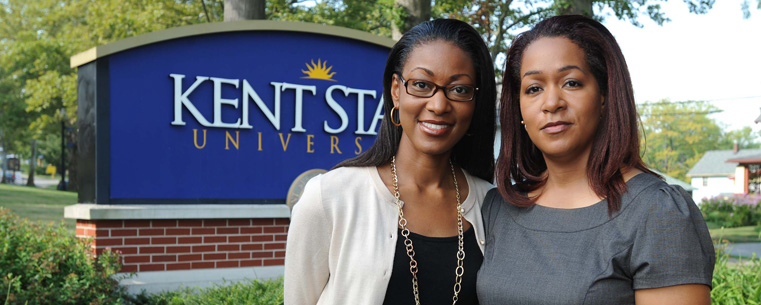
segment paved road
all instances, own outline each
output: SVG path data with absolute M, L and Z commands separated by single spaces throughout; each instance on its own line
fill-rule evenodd
M 60 180 L 60 176 L 58 176 L 58 179 L 51 179 L 46 177 L 40 176 L 35 175 L 35 186 L 41 188 L 48 188 L 48 190 L 52 184 L 52 186 L 56 186 L 59 184 Z M 22 175 L 21 179 L 16 181 L 18 186 L 19 185 L 26 185 L 28 177 L 26 174 L 22 174 Z
M 755 257 L 761 257 L 761 243 L 734 243 L 727 248 L 731 256 L 740 256 L 750 258 L 755 254 Z

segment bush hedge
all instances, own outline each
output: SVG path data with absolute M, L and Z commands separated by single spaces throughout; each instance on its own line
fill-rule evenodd
M 131 298 L 130 303 L 134 305 L 204 305 L 208 304 L 243 305 L 253 304 L 264 305 L 280 305 L 284 304 L 283 297 L 283 281 L 281 279 L 272 281 L 259 281 L 253 280 L 234 283 L 228 283 L 205 289 L 191 288 L 187 288 L 176 291 L 163 292 L 158 294 L 142 294 Z
M 92 254 L 87 240 L 78 239 L 61 224 L 42 225 L 18 217 L 5 208 L 0 207 L 0 288 L 0 304 L 24 304 L 28 305 L 43 304 L 119 304 L 126 295 L 125 290 L 118 285 L 118 279 L 115 275 L 121 266 L 118 254 L 106 251 L 96 259 Z
M 704 218 L 707 221 L 723 227 L 761 226 L 761 195 L 755 194 L 720 196 L 704 199 L 701 203 L 700 208 Z
M 717 259 L 714 270 L 712 282 L 713 288 L 711 292 L 712 304 L 732 305 L 761 304 L 761 259 L 757 258 L 732 259 L 727 252 L 722 251 L 727 245 L 717 247 Z M 735 262 L 730 262 L 730 260 L 735 260 Z

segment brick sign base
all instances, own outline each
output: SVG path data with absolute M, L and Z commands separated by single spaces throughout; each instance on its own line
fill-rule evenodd
M 92 248 L 96 255 L 107 249 L 121 253 L 123 267 L 121 272 L 133 272 L 187 270 L 193 269 L 271 266 L 284 264 L 285 248 L 289 219 L 285 218 L 273 219 L 227 219 L 193 220 L 184 219 L 170 220 L 77 220 L 76 231 L 77 236 L 83 238 L 92 238 Z
M 249 279 L 265 280 L 283 277 L 285 250 L 291 210 L 284 204 L 187 204 L 165 205 L 125 205 L 77 204 L 64 208 L 64 218 L 76 219 L 76 236 L 89 239 L 93 253 L 98 256 L 107 249 L 121 253 L 122 274 L 126 276 L 119 281 L 133 293 L 140 293 L 143 289 L 151 293 L 183 287 L 197 287 L 202 288 Z

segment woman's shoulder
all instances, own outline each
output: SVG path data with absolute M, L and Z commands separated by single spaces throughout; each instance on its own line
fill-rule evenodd
M 313 192 L 319 192 L 323 201 L 330 202 L 336 201 L 340 204 L 350 198 L 354 198 L 358 196 L 366 196 L 377 193 L 376 190 L 382 186 L 382 182 L 375 166 L 367 167 L 342 167 L 333 169 L 327 172 L 314 177 L 307 182 L 307 187 L 305 187 L 305 194 L 309 188 Z
M 322 189 L 328 188 L 345 187 L 354 183 L 361 183 L 371 179 L 370 171 L 376 168 L 373 167 L 339 167 L 341 168 L 336 168 L 322 174 L 316 176 L 308 182 L 318 183 Z
M 346 199 L 361 196 L 374 188 L 370 187 L 376 183 L 373 180 L 372 171 L 376 167 L 340 167 L 313 177 L 306 183 L 302 194 L 296 206 L 302 205 L 318 206 L 322 209 L 332 210 L 335 206 L 340 206 L 348 203 Z
M 329 192 L 333 189 L 347 185 L 347 184 L 367 176 L 368 168 L 362 167 L 341 167 L 322 173 L 311 178 L 306 183 L 304 190 L 304 194 L 316 192 L 320 192 L 322 193 Z
M 622 214 L 627 215 L 628 222 L 635 223 L 640 231 L 648 229 L 658 231 L 667 228 L 683 228 L 691 226 L 697 227 L 701 232 L 705 227 L 705 222 L 699 209 L 689 194 L 680 186 L 668 184 L 659 177 L 648 173 L 642 173 L 631 179 L 627 186 L 629 190 L 622 200 Z
M 696 206 L 690 195 L 681 187 L 677 185 L 670 185 L 659 177 L 649 173 L 640 173 L 627 182 L 627 192 L 622 199 L 625 203 L 628 201 L 641 209 L 648 210 L 683 210 Z
M 485 193 L 481 209 L 484 219 L 491 218 L 495 217 L 495 215 L 499 214 L 503 207 L 511 208 L 513 206 L 507 202 L 496 187 L 492 186 Z

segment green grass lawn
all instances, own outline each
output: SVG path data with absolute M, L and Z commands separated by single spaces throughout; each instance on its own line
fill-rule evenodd
M 761 237 L 756 226 L 749 226 L 730 228 L 712 228 L 709 224 L 709 231 L 712 239 L 717 240 L 726 240 L 730 242 L 736 243 L 745 242 L 761 242 Z
M 72 205 L 77 203 L 77 193 L 72 192 L 42 189 L 33 187 L 0 184 L 0 206 L 7 208 L 20 217 L 35 221 L 46 223 L 53 221 L 56 222 L 63 220 L 63 211 L 65 206 Z M 71 219 L 66 219 L 66 227 L 75 230 L 75 220 Z

